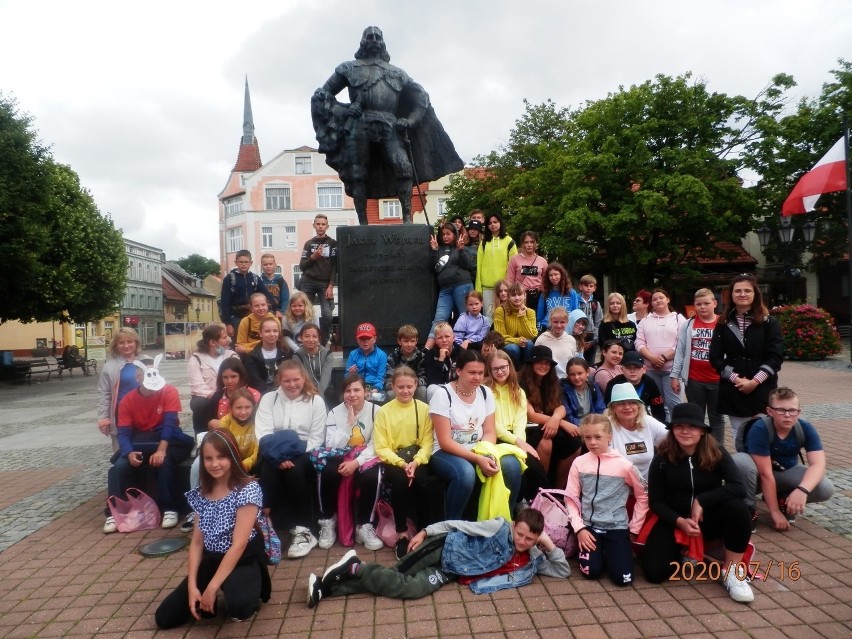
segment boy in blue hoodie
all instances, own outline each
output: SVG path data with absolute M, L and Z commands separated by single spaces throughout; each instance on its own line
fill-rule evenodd
M 356 329 L 356 340 L 358 344 L 358 349 L 354 349 L 349 355 L 347 361 L 347 374 L 358 373 L 364 379 L 370 391 L 375 390 L 382 391 L 387 365 L 387 355 L 380 349 L 376 348 L 377 334 L 375 327 L 369 323 L 360 323 Z

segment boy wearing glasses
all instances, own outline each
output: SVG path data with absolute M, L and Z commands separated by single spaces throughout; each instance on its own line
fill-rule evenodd
M 265 295 L 270 308 L 274 308 L 274 300 L 258 275 L 249 271 L 253 263 L 250 251 L 242 249 L 235 253 L 235 267 L 227 274 L 222 283 L 220 303 L 220 315 L 222 322 L 226 325 L 227 333 L 231 338 L 235 338 L 240 321 L 251 313 L 250 298 L 255 293 L 261 293 Z
M 778 387 L 769 393 L 766 417 L 758 417 L 743 428 L 742 440 L 737 442 L 738 453 L 733 456 L 746 481 L 746 502 L 755 517 L 755 494 L 762 491 L 775 530 L 786 531 L 797 515 L 804 513 L 806 503 L 816 503 L 829 500 L 835 488 L 825 476 L 826 463 L 824 451 L 818 433 L 812 424 L 799 418 L 801 411 L 797 394 L 788 387 Z M 805 448 L 807 465 L 801 457 L 800 449 Z

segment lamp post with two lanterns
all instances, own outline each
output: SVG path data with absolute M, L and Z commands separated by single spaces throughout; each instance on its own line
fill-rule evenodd
M 778 234 L 782 250 L 785 277 L 787 282 L 786 303 L 792 303 L 795 293 L 795 280 L 801 277 L 802 271 L 794 265 L 794 258 L 795 250 L 793 246 L 793 241 L 795 230 L 790 216 L 781 216 Z M 805 250 L 813 243 L 816 233 L 816 223 L 809 221 L 802 225 L 802 231 Z M 761 248 L 766 255 L 771 237 L 771 229 L 765 224 L 755 231 Z

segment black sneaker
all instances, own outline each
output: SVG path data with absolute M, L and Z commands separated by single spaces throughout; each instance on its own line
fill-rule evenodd
M 758 522 L 757 520 L 758 514 L 756 509 L 751 511 L 751 533 L 753 534 L 757 532 Z
M 185 533 L 192 532 L 194 528 L 194 521 L 195 513 L 191 512 L 181 524 L 180 527 L 180 531 Z
M 357 556 L 356 552 L 353 548 L 345 554 L 340 560 L 327 568 L 322 577 L 322 587 L 326 587 L 330 584 L 338 582 L 351 576 L 350 570 L 352 566 L 362 562 Z
M 323 593 L 320 579 L 313 573 L 309 574 L 307 597 L 307 604 L 308 608 L 314 608 L 323 597 Z
M 785 517 L 789 523 L 796 523 L 796 516 L 791 514 L 787 511 L 786 502 L 786 498 L 780 498 L 779 501 L 779 508 L 781 512 Z
M 394 547 L 394 552 L 397 559 L 398 560 L 402 559 L 408 552 L 408 547 L 410 542 L 408 538 L 404 537 L 398 539 Z

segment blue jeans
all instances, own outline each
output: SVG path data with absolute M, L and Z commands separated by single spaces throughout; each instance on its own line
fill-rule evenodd
M 477 480 L 475 465 L 463 458 L 440 450 L 432 454 L 429 465 L 436 475 L 448 483 L 445 496 L 445 520 L 461 519 Z M 521 481 L 520 461 L 512 455 L 506 455 L 500 459 L 504 483 L 510 492 L 509 505 L 510 511 L 514 511 L 520 489 Z
M 303 279 L 300 283 L 299 290 L 306 295 L 313 305 L 315 296 L 319 299 L 321 310 L 320 326 L 322 334 L 321 339 L 324 345 L 329 339 L 333 315 L 332 300 L 326 299 L 327 284 L 315 284 L 307 282 Z
M 522 347 L 517 344 L 512 343 L 508 343 L 503 346 L 503 350 L 510 356 L 516 369 L 519 369 L 522 363 L 529 361 L 534 344 L 534 340 L 527 340 L 526 346 Z
M 157 492 L 156 501 L 157 505 L 162 512 L 169 511 L 178 511 L 178 504 L 176 500 L 175 469 L 176 464 L 175 457 L 172 451 L 172 447 L 168 448 L 162 465 L 152 470 L 156 473 L 157 483 Z M 132 485 L 131 480 L 135 473 L 151 468 L 149 464 L 149 455 L 145 455 L 145 460 L 141 466 L 133 467 L 130 463 L 127 456 L 120 456 L 108 470 L 108 495 L 124 499 L 126 489 Z
M 448 321 L 454 304 L 457 314 L 465 312 L 466 308 L 465 301 L 465 297 L 468 292 L 473 289 L 473 284 L 468 283 L 450 287 L 441 288 L 439 292 L 434 319 L 430 330 L 429 337 L 434 337 L 434 330 L 437 323 Z

